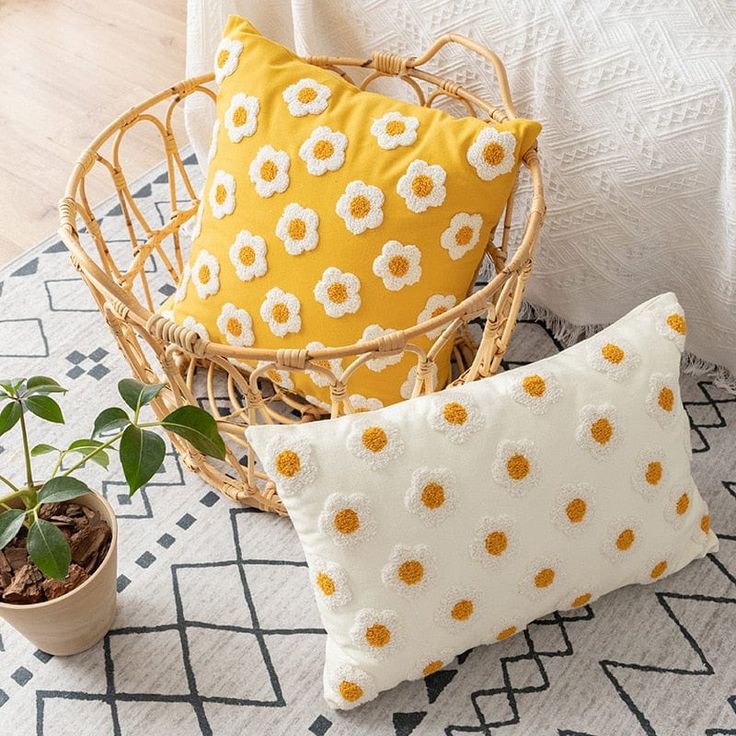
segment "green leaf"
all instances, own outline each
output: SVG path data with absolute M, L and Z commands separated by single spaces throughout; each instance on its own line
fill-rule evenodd
M 23 509 L 12 509 L 0 514 L 0 549 L 4 548 L 9 542 L 13 540 L 22 527 L 26 511 Z
M 125 402 L 131 409 L 136 410 L 147 404 L 158 395 L 163 388 L 165 384 L 145 384 L 133 379 L 123 379 L 118 384 L 118 391 Z
M 121 407 L 111 407 L 101 411 L 95 420 L 93 431 L 93 436 L 102 434 L 107 431 L 118 430 L 130 422 L 130 420 L 126 412 Z
M 59 452 L 61 451 L 57 448 L 48 444 L 43 443 L 39 443 L 32 448 L 30 452 L 32 456 L 38 456 L 46 454 L 53 452 Z
M 68 448 L 67 452 L 75 452 L 86 456 L 86 460 L 92 461 L 106 469 L 108 468 L 110 458 L 106 450 L 96 449 L 101 447 L 103 443 L 94 439 L 80 439 L 71 443 Z
M 22 400 L 28 410 L 37 416 L 47 421 L 55 423 L 64 423 L 64 420 L 61 409 L 55 400 L 48 396 L 42 395 L 32 395 Z
M 41 519 L 37 519 L 30 529 L 28 535 L 27 547 L 29 556 L 39 569 L 43 573 L 48 577 L 61 580 L 66 577 L 71 559 L 71 553 L 69 545 L 62 532 L 51 522 Z
M 22 384 L 24 379 L 14 378 L 9 379 L 4 379 L 0 380 L 0 388 L 4 389 L 7 393 L 11 395 L 15 395 L 18 387 Z
M 184 438 L 199 451 L 207 455 L 221 459 L 225 458 L 225 445 L 218 431 L 216 422 L 210 414 L 201 408 L 188 405 L 176 409 L 163 419 L 162 426 L 166 429 Z
M 57 476 L 47 481 L 41 488 L 38 493 L 38 499 L 39 503 L 59 503 L 71 500 L 92 492 L 90 488 L 82 481 L 69 476 Z
M 4 434 L 10 430 L 19 421 L 21 414 L 21 406 L 17 401 L 13 401 L 9 404 L 6 404 L 0 412 L 0 435 Z
M 163 439 L 154 432 L 143 430 L 131 424 L 125 430 L 120 441 L 119 454 L 124 474 L 132 496 L 141 486 L 147 483 L 160 467 L 165 457 L 165 444 Z
M 35 376 L 27 379 L 25 395 L 56 393 L 66 393 L 67 389 L 63 388 L 57 381 L 49 377 L 43 376 Z

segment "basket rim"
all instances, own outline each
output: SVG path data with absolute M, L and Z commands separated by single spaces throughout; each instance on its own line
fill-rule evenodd
M 541 170 L 536 144 L 521 159 L 516 173 L 517 181 L 523 164 L 531 175 L 532 196 L 521 241 L 508 262 L 488 283 L 475 292 L 469 294 L 441 315 L 371 340 L 317 349 L 240 347 L 202 339 L 195 333 L 187 340 L 189 348 L 199 342 L 196 352 L 199 357 L 215 356 L 243 361 L 283 362 L 287 353 L 294 368 L 301 367 L 309 360 L 327 360 L 378 353 L 384 355 L 403 351 L 411 340 L 441 328 L 447 328 L 458 319 L 465 323 L 488 310 L 493 295 L 503 287 L 513 273 L 522 271 L 530 262 L 546 212 Z M 187 329 L 148 309 L 132 293 L 116 283 L 89 255 L 79 239 L 76 223 L 78 205 L 76 195 L 84 178 L 97 161 L 99 149 L 116 133 L 133 124 L 141 114 L 172 97 L 177 103 L 197 90 L 213 95 L 206 85 L 214 80 L 214 73 L 208 73 L 187 79 L 167 88 L 132 107 L 109 123 L 82 152 L 72 170 L 59 206 L 60 220 L 59 235 L 69 248 L 76 267 L 104 293 L 124 306 L 129 315 L 141 328 L 148 329 L 154 321 L 174 324 L 181 335 Z M 443 78 L 415 68 L 429 59 L 445 44 L 452 42 L 461 44 L 485 57 L 495 68 L 505 110 L 509 118 L 516 117 L 503 64 L 492 51 L 456 34 L 449 34 L 438 39 L 431 48 L 420 57 L 403 60 L 413 65 L 402 76 L 412 76 L 441 86 Z M 381 71 L 381 54 L 375 54 L 369 60 L 343 57 L 311 57 L 302 60 L 323 67 L 342 65 L 376 69 L 378 74 L 390 76 L 391 72 Z M 493 107 L 467 92 L 465 98 L 479 104 L 492 116 Z M 433 345 L 443 345 L 446 341 L 441 339 Z M 486 250 L 479 264 L 490 254 Z M 193 210 L 187 219 L 196 216 Z M 391 56 L 393 61 L 402 57 Z

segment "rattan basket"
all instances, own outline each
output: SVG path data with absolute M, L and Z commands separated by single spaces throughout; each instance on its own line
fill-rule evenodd
M 488 283 L 441 316 L 366 343 L 331 347 L 316 351 L 249 348 L 213 343 L 159 315 L 148 266 L 153 258 L 171 285 L 176 284 L 186 262 L 181 227 L 196 214 L 198 201 L 175 136 L 174 116 L 189 95 L 205 95 L 214 101 L 216 95 L 207 85 L 214 79 L 211 74 L 181 82 L 129 110 L 100 133 L 77 161 L 60 204 L 61 236 L 137 379 L 168 384 L 153 406 L 159 416 L 185 404 L 202 404 L 212 412 L 229 447 L 225 463 L 204 457 L 177 436 L 171 438 L 186 465 L 236 502 L 283 514 L 285 510 L 271 481 L 258 469 L 243 428 L 258 422 L 291 423 L 324 419 L 353 411 L 347 387 L 354 370 L 372 358 L 410 351 L 417 361 L 413 396 L 433 391 L 433 362 L 442 347 L 452 340 L 455 382 L 465 382 L 496 373 L 513 331 L 545 212 L 541 173 L 536 149 L 526 153 L 519 174 L 530 178 L 531 185 L 515 251 L 509 259 L 509 244 L 517 185 L 508 199 L 503 216 L 485 249 L 492 273 Z M 381 77 L 393 77 L 409 85 L 420 105 L 433 106 L 450 101 L 465 114 L 500 122 L 516 116 L 503 65 L 494 53 L 462 36 L 443 35 L 419 58 L 406 58 L 381 51 L 370 58 L 308 57 L 307 62 L 331 70 L 363 89 Z M 153 126 L 167 164 L 169 193 L 168 218 L 160 227 L 148 222 L 138 207 L 122 162 L 122 142 L 139 126 Z M 424 69 L 425 65 L 448 44 L 458 44 L 489 62 L 495 71 L 502 104 L 498 108 L 457 83 Z M 88 181 L 101 170 L 111 179 L 127 229 L 126 258 L 115 257 L 88 199 Z M 268 371 L 274 369 L 290 371 L 317 370 L 331 381 L 331 413 L 283 390 L 268 379 Z M 326 361 L 337 358 L 350 361 L 339 381 L 330 371 Z M 428 352 L 417 345 L 416 338 L 442 328 Z M 468 324 L 479 317 L 485 320 L 478 339 L 473 339 Z M 240 361 L 266 361 L 258 369 L 243 368 Z M 354 81 L 345 69 L 364 78 Z M 330 345 L 329 334 L 321 340 Z

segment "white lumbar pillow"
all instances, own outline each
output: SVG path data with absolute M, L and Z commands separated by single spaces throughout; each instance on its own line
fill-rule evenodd
M 300 425 L 251 426 L 245 433 L 276 486 L 303 544 L 318 605 L 327 635 L 324 686 L 326 702 L 338 709 L 354 708 L 399 683 L 432 673 L 472 646 L 498 641 L 523 630 L 532 620 L 551 611 L 584 606 L 611 590 L 630 583 L 651 583 L 718 548 L 705 504 L 690 474 L 689 422 L 680 400 L 678 375 L 686 325 L 682 310 L 672 293 L 648 301 L 594 337 L 538 363 L 373 412 Z

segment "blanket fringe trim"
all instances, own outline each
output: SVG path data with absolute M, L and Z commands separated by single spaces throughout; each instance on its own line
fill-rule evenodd
M 529 319 L 541 321 L 552 333 L 555 339 L 565 348 L 570 346 L 597 333 L 608 325 L 600 324 L 576 325 L 560 317 L 547 308 L 524 301 L 520 310 L 519 319 Z M 736 395 L 736 374 L 724 367 L 702 359 L 692 353 L 686 352 L 682 356 L 681 367 L 684 373 L 709 380 L 716 386 Z

